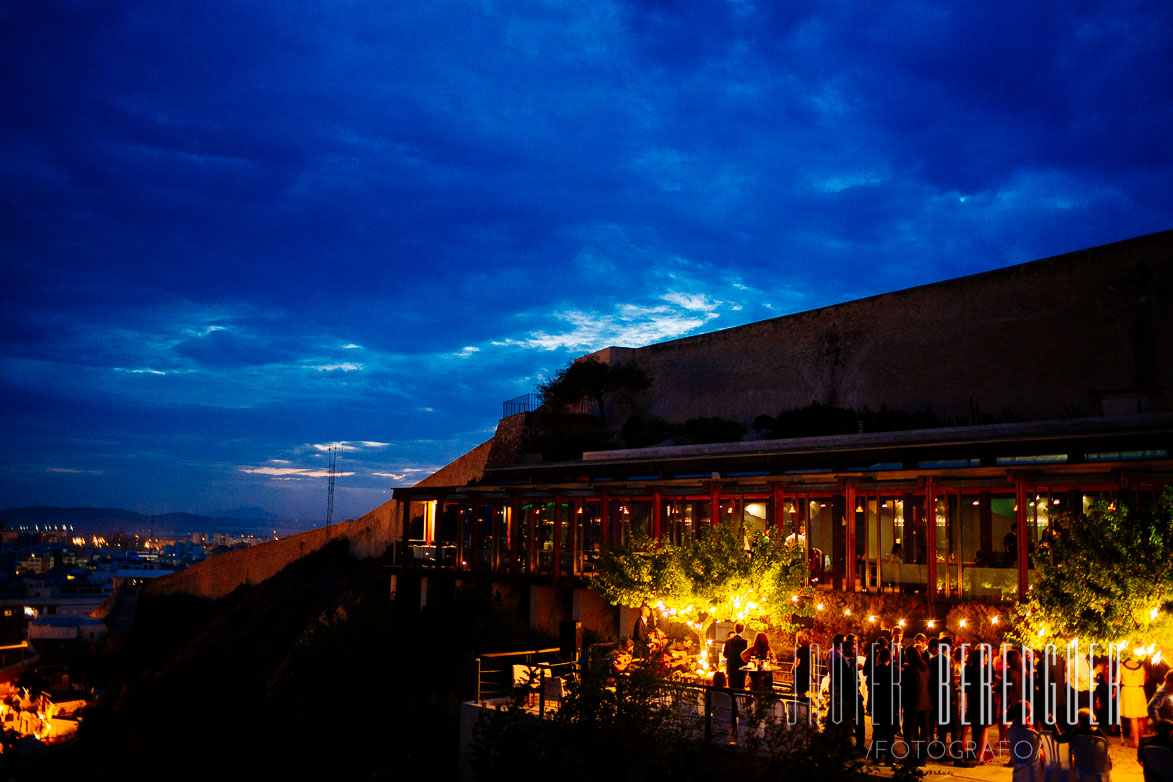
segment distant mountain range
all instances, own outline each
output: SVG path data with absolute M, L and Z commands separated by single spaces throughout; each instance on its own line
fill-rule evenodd
M 248 533 L 269 534 L 275 529 L 281 536 L 311 528 L 313 524 L 282 520 L 276 515 L 255 507 L 239 508 L 214 517 L 183 513 L 147 515 L 121 509 L 96 508 L 24 507 L 0 510 L 0 522 L 7 531 L 23 527 L 38 526 L 42 529 L 64 526 L 72 527 L 76 532 L 93 533 L 121 532 L 129 534 L 181 535 L 200 532 L 212 533 L 219 532 L 239 535 Z

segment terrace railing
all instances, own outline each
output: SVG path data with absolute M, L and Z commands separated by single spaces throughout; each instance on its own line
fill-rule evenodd
M 529 393 L 502 402 L 502 418 L 537 410 L 542 404 L 541 395 L 534 393 Z M 577 402 L 560 406 L 558 412 L 584 415 L 599 416 L 599 404 L 594 400 L 585 397 Z
M 541 403 L 541 396 L 535 393 L 528 393 L 502 402 L 502 419 L 522 413 L 531 412 L 537 409 Z

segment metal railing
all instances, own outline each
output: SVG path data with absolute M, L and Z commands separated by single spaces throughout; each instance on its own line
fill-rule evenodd
M 505 418 L 522 413 L 531 412 L 539 407 L 541 403 L 541 398 L 539 394 L 533 393 L 528 393 L 502 402 L 502 418 Z
M 513 398 L 502 403 L 502 418 L 537 410 L 542 404 L 541 394 L 530 393 Z M 596 416 L 600 416 L 599 405 L 596 400 L 585 397 L 576 402 L 560 405 L 555 412 L 572 414 Z
M 483 654 L 476 659 L 476 698 L 478 702 L 494 698 L 509 697 L 513 694 L 515 683 L 513 672 L 513 665 L 520 665 L 532 669 L 544 667 L 552 670 L 556 666 L 575 665 L 562 662 L 559 656 L 560 648 L 540 649 Z

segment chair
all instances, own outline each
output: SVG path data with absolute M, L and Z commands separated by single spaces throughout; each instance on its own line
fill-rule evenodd
M 551 676 L 545 679 L 543 685 L 545 698 L 548 703 L 553 702 L 560 704 L 566 692 L 565 682 L 563 678 L 555 676 Z
M 712 737 L 723 742 L 736 741 L 736 732 L 733 711 L 733 699 L 729 693 L 713 690 L 709 692 L 709 699 L 712 729 Z
M 1144 782 L 1173 782 L 1173 750 L 1167 747 L 1157 746 L 1147 746 L 1142 748 L 1142 756 L 1144 760 Z
M 1044 729 L 1040 734 L 1041 744 L 1045 757 L 1044 782 L 1069 782 L 1072 770 L 1068 755 L 1063 746 L 1059 744 L 1053 731 Z
M 785 700 L 781 702 L 784 706 L 785 710 L 787 724 L 792 725 L 808 721 L 810 718 L 809 703 L 798 700 Z
M 1080 735 L 1072 738 L 1071 747 L 1072 765 L 1075 769 L 1077 782 L 1110 782 L 1111 761 L 1109 755 L 1109 747 L 1107 739 L 1099 736 Z
M 1041 764 L 1040 757 L 1043 741 L 1041 734 L 1035 730 L 1018 725 L 1011 725 L 1007 734 L 1013 767 L 1012 779 L 1016 782 L 1041 782 L 1044 778 L 1044 770 Z

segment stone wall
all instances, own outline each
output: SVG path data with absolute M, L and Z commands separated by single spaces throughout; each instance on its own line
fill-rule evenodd
M 752 424 L 754 417 L 819 402 L 844 407 L 917 411 L 929 407 L 942 421 L 972 423 L 975 411 L 1019 421 L 1172 410 L 1173 396 L 1173 230 L 1070 254 L 628 351 L 609 349 L 597 353 L 602 360 L 634 361 L 652 376 L 653 387 L 637 395 L 629 409 L 609 411 L 609 419 L 618 425 L 636 408 L 676 423 L 698 416 L 718 416 Z
M 257 584 L 274 575 L 291 563 L 321 548 L 330 541 L 342 538 L 348 539 L 352 554 L 360 558 L 381 556 L 395 539 L 395 503 L 394 499 L 358 519 L 264 543 L 218 555 L 176 573 L 147 581 L 143 588 L 145 594 L 156 596 L 181 593 L 216 599 L 225 596 L 243 584 Z

